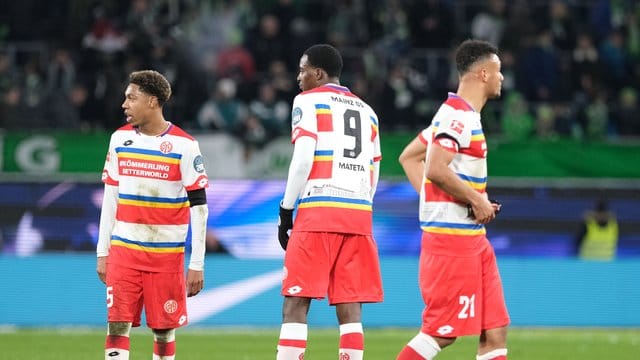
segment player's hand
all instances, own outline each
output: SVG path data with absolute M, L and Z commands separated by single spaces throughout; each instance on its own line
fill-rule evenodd
M 281 247 L 286 250 L 289 239 L 289 230 L 291 230 L 293 226 L 293 209 L 284 209 L 281 204 L 279 208 L 278 233 L 278 237 Z
M 199 271 L 190 269 L 188 269 L 186 283 L 187 297 L 191 297 L 196 295 L 203 289 L 204 285 L 203 271 Z
M 107 266 L 106 265 L 108 256 L 103 256 L 101 257 L 97 257 L 97 265 L 96 269 L 98 277 L 99 277 L 100 281 L 106 284 L 106 270 Z
M 473 206 L 470 204 L 467 205 L 468 209 L 468 216 L 473 219 L 474 219 L 477 224 L 485 224 L 489 222 L 495 218 L 500 211 L 502 204 L 496 200 L 490 199 L 484 199 L 486 200 L 475 206 Z

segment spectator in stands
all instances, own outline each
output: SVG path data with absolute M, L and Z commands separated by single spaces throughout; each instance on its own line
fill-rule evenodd
M 557 138 L 557 134 L 555 129 L 556 125 L 555 121 L 556 121 L 554 112 L 552 106 L 547 103 L 543 103 L 538 105 L 536 109 L 536 138 L 543 140 L 553 140 Z
M 252 115 L 256 118 L 260 125 L 264 128 L 267 140 L 275 137 L 287 134 L 290 128 L 289 118 L 290 114 L 290 107 L 288 103 L 282 100 L 278 100 L 275 88 L 269 82 L 265 82 L 260 85 L 258 97 L 249 103 L 249 109 Z
M 272 14 L 266 14 L 261 17 L 257 28 L 252 29 L 246 37 L 247 41 L 246 46 L 249 51 L 253 54 L 255 61 L 258 72 L 266 72 L 269 66 L 273 61 L 278 60 L 287 61 L 287 56 L 285 39 L 281 31 L 280 24 L 278 18 Z
M 10 87 L 0 94 L 0 129 L 11 130 L 19 130 L 24 126 L 23 121 L 23 117 L 26 110 L 25 106 L 22 100 L 22 93 L 20 87 L 16 85 Z
M 548 7 L 547 13 L 548 19 L 546 24 L 544 24 L 550 31 L 552 35 L 552 40 L 555 47 L 560 50 L 565 51 L 570 51 L 575 47 L 576 35 L 576 27 L 574 19 L 571 15 L 569 6 L 565 0 L 552 0 Z
M 595 46 L 591 37 L 588 33 L 582 32 L 577 35 L 576 45 L 572 50 L 572 62 L 571 66 L 572 70 L 572 83 L 574 91 L 581 86 L 581 82 L 583 81 L 583 76 L 588 76 L 594 79 L 599 79 L 601 68 L 598 51 Z
M 536 43 L 524 51 L 519 61 L 521 68 L 522 90 L 529 101 L 546 101 L 553 100 L 554 98 L 559 72 L 556 50 L 553 46 L 550 30 L 542 29 L 536 38 Z
M 520 141 L 530 139 L 534 129 L 535 120 L 529 111 L 529 106 L 527 102 L 521 94 L 517 92 L 512 92 L 505 98 L 501 124 L 502 122 L 502 129 L 505 140 L 510 141 Z
M 582 222 L 576 236 L 577 254 L 581 259 L 590 260 L 610 260 L 615 259 L 619 234 L 618 223 L 615 214 L 610 209 L 607 201 L 601 198 L 597 200 L 593 209 L 585 212 Z
M 343 48 L 366 45 L 369 39 L 368 29 L 366 21 L 365 10 L 365 6 L 362 2 L 349 0 L 338 0 L 336 6 L 331 9 L 331 15 L 328 20 L 326 35 L 328 42 L 339 48 Z
M 54 50 L 53 57 L 47 68 L 47 73 L 46 82 L 47 92 L 49 96 L 65 95 L 69 93 L 76 79 L 76 67 L 69 51 L 64 48 L 58 48 Z
M 606 83 L 603 83 L 608 89 L 616 93 L 618 89 L 622 87 L 626 82 L 629 68 L 625 52 L 624 35 L 618 28 L 609 33 L 605 40 L 602 41 L 598 49 L 600 58 L 603 66 L 606 69 L 607 79 Z
M 443 49 L 449 49 L 457 32 L 456 23 L 452 8 L 450 2 L 443 0 L 423 0 L 413 2 L 408 15 L 409 17 L 412 45 L 414 48 Z
M 471 21 L 471 35 L 473 38 L 487 41 L 496 46 L 501 43 L 505 27 L 506 9 L 507 9 L 505 0 L 488 0 L 487 7 L 484 11 L 479 12 Z
M 12 63 L 11 59 L 8 54 L 0 51 L 0 96 L 1 96 L 18 83 L 18 73 L 14 67 Z
M 640 114 L 640 108 L 638 102 L 638 91 L 631 87 L 625 87 L 618 96 L 617 105 L 612 113 L 613 121 L 615 124 L 618 135 L 625 136 L 640 136 L 640 121 L 638 121 L 638 114 Z
M 241 124 L 245 121 L 248 114 L 246 105 L 235 97 L 237 88 L 236 83 L 227 77 L 218 81 L 216 89 L 212 92 L 209 100 L 202 105 L 198 113 L 197 120 L 201 129 L 222 131 L 232 135 L 238 135 L 241 128 Z

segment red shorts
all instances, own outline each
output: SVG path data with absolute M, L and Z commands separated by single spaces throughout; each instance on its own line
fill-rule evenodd
M 507 326 L 510 321 L 504 298 L 502 285 L 493 249 L 488 242 L 485 248 L 477 254 L 464 257 L 445 255 L 434 255 L 422 249 L 420 258 L 419 283 L 425 305 L 422 318 L 423 322 L 421 331 L 432 336 L 443 337 L 454 337 L 480 334 L 481 330 Z
M 144 305 L 147 327 L 154 329 L 173 329 L 187 324 L 186 293 L 185 277 L 183 272 L 169 273 L 159 273 L 142 271 L 116 265 L 108 265 L 106 281 L 107 289 L 108 322 L 131 322 L 134 327 L 140 326 L 142 309 Z
M 328 294 L 329 304 L 350 303 L 381 302 L 383 298 L 382 284 L 377 246 L 372 236 L 336 233 L 314 232 L 293 232 L 287 247 L 284 260 L 285 270 L 281 293 L 285 296 L 304 297 L 322 299 Z

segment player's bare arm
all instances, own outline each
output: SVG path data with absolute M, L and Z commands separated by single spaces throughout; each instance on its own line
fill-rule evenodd
M 102 257 L 97 257 L 97 264 L 96 271 L 98 276 L 100 280 L 101 281 L 106 284 L 106 270 L 107 256 L 100 256 Z
M 455 198 L 464 203 L 471 205 L 475 216 L 475 222 L 479 224 L 485 224 L 492 220 L 495 216 L 495 209 L 484 194 L 479 193 L 462 181 L 449 167 L 456 153 L 448 151 L 436 143 L 430 151 L 427 159 L 426 168 L 426 177 L 443 190 Z
M 398 159 L 409 181 L 418 194 L 422 186 L 424 171 L 424 166 L 426 154 L 426 146 L 417 136 L 404 148 Z

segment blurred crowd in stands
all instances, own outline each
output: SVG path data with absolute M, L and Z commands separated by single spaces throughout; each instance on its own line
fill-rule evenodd
M 133 0 L 129 1 L 85 0 L 0 0 L 0 127 L 8 131 L 37 128 L 90 131 L 114 129 L 124 123 L 121 105 L 128 72 L 140 69 L 155 69 L 165 74 L 172 83 L 174 95 L 165 110 L 166 118 L 194 132 L 222 131 L 238 137 L 244 143 L 258 148 L 276 136 L 290 133 L 290 103 L 299 90 L 296 79 L 300 55 L 311 43 L 328 42 L 341 49 L 346 64 L 341 81 L 377 109 L 382 130 L 414 133 L 426 125 L 448 91 L 456 90 L 457 79 L 451 52 L 460 41 L 470 37 L 488 40 L 500 47 L 504 79 L 502 99 L 489 104 L 483 112 L 485 131 L 509 140 L 569 138 L 580 139 L 632 139 L 640 137 L 639 101 L 640 77 L 640 2 L 631 0 L 311 0 Z

